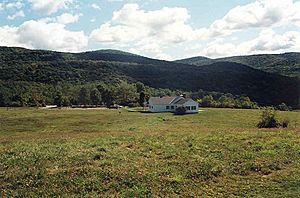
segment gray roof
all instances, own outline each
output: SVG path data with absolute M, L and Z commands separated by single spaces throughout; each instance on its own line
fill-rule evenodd
M 155 105 L 173 105 L 171 104 L 176 105 L 174 104 L 182 105 L 191 100 L 193 99 L 188 98 L 184 98 L 180 96 L 172 97 L 166 96 L 164 97 L 152 97 L 149 99 L 149 103 L 151 101 L 152 104 Z
M 157 105 L 167 105 L 171 103 L 176 97 L 151 97 L 150 100 L 152 103 L 152 104 Z
M 174 103 L 175 104 L 180 104 L 181 105 L 189 101 L 191 99 L 183 98 Z

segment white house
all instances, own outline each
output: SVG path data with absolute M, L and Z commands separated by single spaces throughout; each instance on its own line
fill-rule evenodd
M 151 97 L 149 100 L 149 104 L 148 104 L 150 113 L 151 112 L 175 112 L 176 108 L 178 107 L 182 107 L 182 106 L 186 108 L 186 113 L 198 113 L 199 109 L 199 104 L 193 100 L 179 96 L 173 97 L 169 97 L 165 96 L 167 97 Z

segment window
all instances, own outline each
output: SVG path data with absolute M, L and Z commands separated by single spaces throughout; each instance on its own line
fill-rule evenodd
M 192 110 L 190 108 L 190 106 L 186 106 L 187 111 L 188 110 Z
M 170 106 L 166 106 L 167 111 L 169 108 L 170 110 Z
M 171 109 L 174 110 L 174 106 L 171 106 Z
M 196 106 L 192 106 L 192 110 L 196 110 Z

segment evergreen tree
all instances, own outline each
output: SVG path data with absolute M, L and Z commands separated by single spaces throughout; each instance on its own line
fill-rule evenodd
M 145 97 L 145 96 L 144 92 L 141 92 L 139 96 L 139 103 L 141 107 L 144 107 Z

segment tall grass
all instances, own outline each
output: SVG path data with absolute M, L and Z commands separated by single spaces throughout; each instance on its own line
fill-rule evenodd
M 278 112 L 278 118 L 289 118 L 292 124 L 286 129 L 257 129 L 256 124 L 260 118 L 260 110 L 207 109 L 196 115 L 175 116 L 169 113 L 157 114 L 145 114 L 137 112 L 132 112 L 109 110 L 68 110 L 10 109 L 0 109 L 0 190 L 2 196 L 37 197 L 50 197 L 54 196 L 77 197 L 117 196 L 122 197 L 192 196 L 231 197 L 296 197 L 300 195 L 300 163 L 299 112 Z

